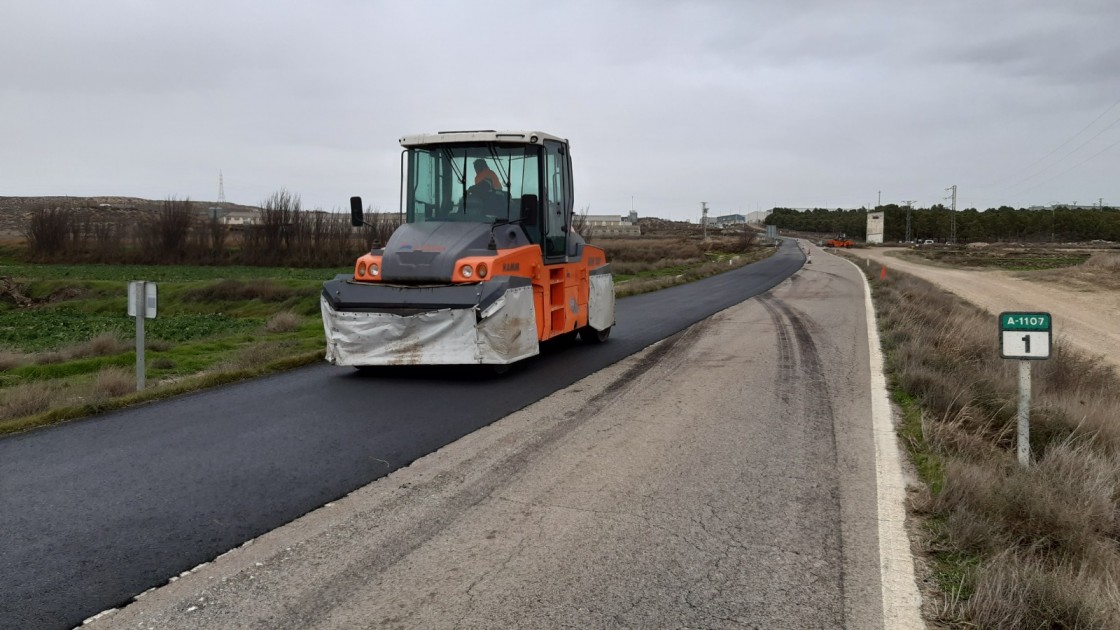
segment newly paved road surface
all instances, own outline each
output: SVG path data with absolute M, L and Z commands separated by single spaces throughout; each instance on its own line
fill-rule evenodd
M 122 605 L 137 594 L 368 483 L 742 300 L 771 288 L 798 269 L 805 259 L 795 243 L 789 243 L 766 261 L 696 283 L 619 301 L 616 330 L 607 345 L 554 348 L 498 380 L 448 369 L 385 370 L 364 376 L 353 370 L 320 365 L 0 440 L 0 628 L 60 628 L 74 625 L 104 609 Z
M 735 306 L 474 433 L 334 503 L 286 525 L 93 623 L 92 628 L 786 628 L 917 629 L 917 617 L 887 625 L 882 621 L 876 488 L 863 282 L 857 268 L 831 256 L 814 256 L 813 263 L 767 294 Z

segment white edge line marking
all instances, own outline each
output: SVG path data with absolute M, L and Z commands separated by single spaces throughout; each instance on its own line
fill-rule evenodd
M 863 272 L 854 262 L 848 260 L 856 269 L 863 281 L 868 332 L 872 420 L 876 459 L 877 494 L 880 564 L 884 629 L 914 629 L 926 627 L 921 615 L 921 597 L 917 588 L 909 539 L 905 527 L 906 484 L 902 472 L 898 440 L 893 424 L 885 376 L 883 371 L 884 363 L 869 282 Z

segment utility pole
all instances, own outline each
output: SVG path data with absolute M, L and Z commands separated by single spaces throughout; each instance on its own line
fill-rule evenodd
M 218 197 L 217 204 L 220 206 L 225 203 L 224 182 L 222 171 L 220 169 L 219 174 L 219 182 Z
M 912 206 L 917 200 L 905 200 L 902 202 L 906 207 L 906 217 L 905 240 L 906 243 L 910 243 L 912 239 L 911 220 Z
M 957 239 L 956 221 L 955 216 L 956 212 L 957 194 L 957 185 L 953 185 L 949 188 L 945 189 L 947 191 L 951 191 L 951 215 L 950 236 L 949 241 L 951 244 L 955 244 Z
M 876 209 L 877 209 L 882 206 L 881 205 L 881 190 L 879 190 L 878 193 L 878 197 Z
M 708 240 L 707 232 L 708 220 L 708 206 L 707 202 L 701 202 L 702 215 L 703 235 L 703 240 L 706 241 Z

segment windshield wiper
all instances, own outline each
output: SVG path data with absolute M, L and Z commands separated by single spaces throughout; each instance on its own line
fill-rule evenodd
M 510 178 L 508 174 L 508 169 L 503 170 L 503 168 L 500 157 L 493 146 L 487 145 L 488 148 L 498 168 L 499 175 L 504 183 L 507 190 L 509 190 L 510 184 Z
M 449 149 L 443 148 L 441 150 L 449 162 L 456 177 L 457 181 L 464 185 L 465 185 L 465 176 L 458 168 L 455 159 L 455 157 Z

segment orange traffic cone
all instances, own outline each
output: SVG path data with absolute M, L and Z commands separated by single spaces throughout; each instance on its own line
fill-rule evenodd
M 880 278 L 881 281 L 886 279 L 887 275 L 887 270 L 885 266 L 884 265 L 881 269 Z

